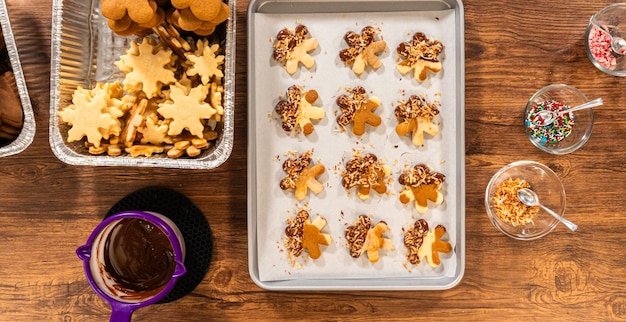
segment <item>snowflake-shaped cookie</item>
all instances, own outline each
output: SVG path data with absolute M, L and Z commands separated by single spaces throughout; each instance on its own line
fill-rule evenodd
M 341 113 L 337 118 L 337 122 L 341 127 L 346 127 L 353 122 L 352 131 L 354 135 L 361 135 L 365 133 L 365 125 L 368 124 L 371 126 L 376 127 L 380 125 L 382 121 L 380 117 L 372 112 L 380 105 L 380 99 L 374 95 L 368 98 L 364 88 L 360 86 L 355 86 L 357 87 L 347 89 L 348 94 L 341 95 L 337 98 L 336 103 L 339 106 Z
M 210 45 L 199 40 L 198 43 L 198 51 L 202 52 L 199 56 L 193 53 L 184 54 L 191 63 L 191 67 L 187 69 L 186 74 L 189 76 L 200 75 L 202 83 L 206 85 L 210 82 L 213 76 L 219 79 L 224 77 L 221 66 L 224 64 L 225 55 L 218 55 L 218 53 L 220 48 L 218 44 Z
M 382 220 L 372 227 L 373 224 L 372 219 L 365 215 L 360 215 L 356 221 L 345 229 L 345 236 L 351 256 L 356 259 L 364 253 L 368 255 L 368 260 L 372 263 L 376 263 L 380 258 L 379 250 L 393 250 L 393 244 L 390 239 L 383 237 L 384 233 L 389 230 L 388 225 Z
M 397 180 L 404 188 L 400 195 L 400 200 L 404 205 L 411 201 L 415 201 L 415 207 L 418 212 L 424 214 L 428 208 L 428 200 L 436 204 L 441 204 L 443 201 L 443 195 L 440 190 L 442 184 L 445 180 L 446 176 L 441 173 L 435 172 L 426 165 L 424 164 L 419 164 L 402 173 Z
M 289 218 L 287 221 L 287 226 L 285 230 L 286 235 L 284 241 L 285 246 L 294 257 L 299 257 L 305 249 L 306 249 L 310 258 L 315 259 L 319 258 L 321 255 L 320 245 L 328 246 L 332 240 L 331 236 L 328 234 L 320 232 L 327 223 L 325 218 L 318 216 L 312 223 L 308 211 L 304 210 L 300 210 L 295 218 Z
M 380 161 L 378 159 L 374 154 L 370 153 L 363 156 L 356 155 L 351 159 L 347 161 L 344 172 L 342 174 L 342 185 L 347 191 L 355 187 L 357 188 L 357 195 L 361 200 L 365 200 L 369 197 L 371 189 L 374 189 L 377 193 L 382 194 L 387 191 L 386 181 L 386 177 L 390 175 L 391 169 Z
M 152 113 L 146 117 L 145 121 L 144 126 L 137 129 L 138 132 L 142 134 L 140 143 L 145 144 L 153 144 L 157 145 L 165 143 L 172 143 L 172 138 L 167 135 L 169 128 L 170 120 L 160 120 L 156 114 Z
M 274 49 L 273 55 L 274 59 L 285 66 L 286 71 L 290 74 L 294 74 L 297 70 L 298 66 L 300 63 L 309 69 L 313 67 L 315 63 L 315 61 L 309 53 L 318 47 L 318 42 L 316 38 L 312 38 L 309 34 L 308 28 L 300 23 L 294 30 L 292 30 L 286 27 L 280 30 L 273 45 Z
M 427 71 L 437 72 L 442 69 L 442 65 L 438 58 L 439 54 L 443 51 L 443 44 L 438 40 L 434 40 L 430 38 L 426 37 L 424 33 L 418 32 L 413 35 L 411 42 L 406 42 L 400 43 L 396 51 L 403 60 L 397 65 L 397 69 L 403 76 L 412 70 L 414 70 L 414 77 L 417 81 L 421 82 L 427 79 L 428 75 Z
M 210 105 L 204 102 L 207 92 L 205 85 L 200 85 L 189 90 L 184 86 L 177 83 L 170 86 L 169 96 L 169 100 L 163 103 L 160 103 L 157 112 L 166 118 L 172 119 L 168 132 L 170 136 L 180 134 L 185 128 L 193 135 L 199 138 L 203 137 L 204 126 L 201 120 L 210 118 L 217 112 Z
M 278 102 L 275 109 L 282 117 L 282 128 L 286 131 L 293 131 L 297 127 L 301 130 L 303 134 L 308 135 L 312 133 L 314 129 L 313 124 L 311 120 L 319 120 L 323 118 L 325 114 L 324 109 L 312 105 L 318 98 L 318 92 L 312 89 L 305 92 L 302 87 L 297 85 L 293 85 L 288 88 L 286 95 L 286 98 Z
M 107 101 L 108 99 L 105 93 L 99 93 L 91 99 L 88 91 L 78 89 L 72 100 L 72 104 L 62 110 L 58 113 L 62 121 L 68 123 L 71 127 L 68 133 L 67 141 L 72 142 L 80 140 L 86 136 L 89 143 L 93 144 L 96 148 L 100 147 L 101 141 L 104 135 L 108 136 L 112 128 L 119 128 L 119 124 L 117 118 L 123 115 L 123 112 L 114 107 L 108 106 Z
M 148 99 L 160 95 L 162 86 L 177 82 L 176 81 L 172 64 L 176 57 L 171 50 L 160 45 L 150 38 L 145 37 L 139 46 L 136 41 L 131 41 L 131 48 L 127 49 L 127 54 L 120 57 L 120 60 L 114 63 L 120 70 L 126 74 L 125 78 L 123 82 L 125 90 L 135 93 L 143 91 Z
M 344 36 L 344 39 L 349 47 L 340 51 L 339 56 L 340 58 L 345 64 L 352 65 L 352 71 L 357 75 L 364 73 L 365 67 L 369 65 L 372 69 L 376 70 L 382 66 L 382 62 L 377 55 L 383 52 L 386 48 L 386 42 L 383 40 L 374 40 L 377 33 L 376 29 L 371 26 L 365 26 L 362 30 L 360 35 L 352 31 L 347 32 Z
M 432 136 L 433 136 L 439 133 L 439 127 L 431 122 L 438 113 L 439 115 L 438 102 L 430 103 L 426 101 L 423 97 L 412 95 L 405 101 L 401 101 L 395 109 L 394 113 L 399 123 L 396 127 L 396 132 L 399 136 L 403 136 L 409 133 L 412 133 L 412 143 L 417 146 L 422 146 L 424 139 L 424 132 L 425 132 Z
M 421 260 L 426 259 L 430 267 L 436 267 L 440 265 L 441 261 L 439 253 L 449 253 L 452 251 L 452 247 L 450 243 L 442 240 L 443 237 L 446 233 L 446 228 L 442 225 L 437 225 L 433 231 L 429 231 L 424 237 L 422 246 L 419 249 L 418 254 L 418 258 Z
M 286 177 L 281 180 L 279 185 L 282 190 L 295 190 L 294 194 L 297 200 L 303 200 L 306 196 L 309 189 L 316 194 L 320 193 L 323 189 L 323 185 L 316 178 L 325 172 L 325 167 L 321 164 L 312 165 L 312 155 L 313 151 L 309 150 L 296 157 L 287 159 L 283 164 L 283 170 L 287 173 Z

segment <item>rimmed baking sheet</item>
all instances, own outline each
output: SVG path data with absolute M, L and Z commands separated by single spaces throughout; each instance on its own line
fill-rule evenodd
M 319 1 L 312 2 L 259 0 L 250 2 L 248 14 L 249 139 L 248 208 L 249 268 L 252 279 L 262 288 L 277 290 L 321 290 L 358 289 L 362 290 L 443 289 L 452 287 L 460 281 L 464 272 L 465 240 L 464 93 L 464 24 L 462 3 L 458 1 Z M 342 187 L 340 174 L 347 159 L 351 158 L 355 151 L 363 153 L 372 152 L 391 167 L 393 182 L 387 186 L 390 193 L 381 196 L 374 193 L 364 202 Z M 393 111 L 397 101 L 415 94 L 442 102 L 437 120 L 441 132 L 433 137 L 427 137 L 422 147 L 413 146 L 408 137 L 399 137 L 394 130 L 397 123 Z M 313 218 L 319 215 L 328 219 L 323 231 L 334 238 L 330 246 L 323 247 L 322 258 L 315 260 L 304 258 L 290 259 L 283 244 L 285 221 L 306 206 Z M 319 91 L 319 99 L 314 105 L 324 107 L 325 119 L 315 123 L 315 132 L 308 136 L 283 132 L 280 119 L 273 109 L 289 86 L 295 84 Z M 400 75 L 395 68 L 398 61 L 395 49 L 400 42 L 409 41 L 414 32 L 421 32 L 444 43 L 443 70 L 420 84 L 410 75 Z M 447 176 L 443 189 L 445 203 L 431 206 L 425 215 L 419 215 L 411 204 L 405 206 L 399 202 L 398 195 L 402 188 L 396 180 L 403 169 L 422 162 Z M 454 249 L 451 254 L 443 256 L 442 264 L 433 270 L 424 261 L 415 267 L 407 263 L 402 231 L 414 223 L 417 218 L 425 218 L 431 227 L 441 224 L 447 228 L 449 241 Z M 338 110 L 335 101 L 345 87 L 363 86 L 370 95 L 378 96 L 382 103 L 376 113 L 382 117 L 382 125 L 359 137 L 340 129 L 335 122 Z M 346 47 L 342 37 L 349 30 L 358 32 L 368 24 L 379 29 L 389 48 L 380 56 L 384 66 L 376 71 L 368 70 L 358 78 L 338 59 L 338 51 Z M 291 76 L 272 57 L 272 41 L 283 27 L 293 28 L 300 23 L 307 26 L 312 37 L 318 38 L 319 46 L 312 54 L 317 64 L 309 70 L 303 67 Z M 311 194 L 301 202 L 297 202 L 292 193 L 279 189 L 279 182 L 284 175 L 282 164 L 290 152 L 314 151 L 313 159 L 324 164 L 327 170 L 321 178 L 325 190 L 318 195 Z M 371 216 L 374 222 L 385 221 L 392 230 L 385 235 L 394 243 L 394 251 L 383 251 L 379 262 L 371 264 L 365 255 L 357 259 L 350 258 L 343 232 L 361 213 Z

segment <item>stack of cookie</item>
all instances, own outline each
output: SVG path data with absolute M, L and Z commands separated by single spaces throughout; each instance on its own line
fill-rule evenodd
M 144 36 L 149 34 L 166 20 L 171 25 L 182 30 L 194 33 L 199 36 L 208 36 L 214 33 L 216 27 L 227 19 L 230 14 L 230 9 L 228 5 L 220 0 L 135 0 L 102 0 L 101 8 L 103 16 L 107 18 L 108 26 L 119 35 L 126 36 L 133 35 Z
M 21 131 L 23 124 L 23 113 L 21 101 L 18 94 L 16 82 L 11 67 L 7 51 L 5 45 L 4 38 L 0 36 L 0 73 L 0 97 L 2 97 L 2 101 L 0 104 L 0 146 L 9 143 L 18 137 Z M 1 30 L 0 35 L 2 35 Z

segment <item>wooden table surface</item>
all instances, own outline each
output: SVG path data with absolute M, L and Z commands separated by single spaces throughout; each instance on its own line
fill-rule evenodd
M 206 215 L 214 232 L 215 250 L 211 267 L 202 283 L 190 294 L 177 301 L 138 310 L 133 317 L 133 321 L 352 320 L 415 320 L 419 319 L 492 321 L 511 320 L 548 320 L 593 321 L 626 320 L 626 202 L 623 196 L 626 192 L 626 79 L 606 75 L 592 66 L 585 53 L 583 37 L 589 17 L 600 8 L 617 1 L 572 0 L 557 2 L 538 0 L 464 1 L 466 53 L 466 261 L 464 277 L 458 286 L 446 291 L 394 291 L 270 292 L 257 287 L 248 275 L 246 184 L 247 115 L 246 40 L 247 0 L 237 2 L 236 134 L 232 154 L 226 163 L 215 170 L 185 170 L 142 168 L 73 166 L 60 162 L 51 151 L 48 140 L 51 0 L 6 0 L 35 114 L 37 130 L 34 142 L 21 154 L 0 158 L 0 321 L 107 321 L 111 308 L 90 289 L 75 251 L 116 201 L 139 188 L 156 185 L 170 187 L 188 196 Z M 561 178 L 567 191 L 567 217 L 580 225 L 575 234 L 560 225 L 547 237 L 533 242 L 516 241 L 499 233 L 487 218 L 483 201 L 487 182 L 500 167 L 523 158 L 548 164 Z M 520 121 L 527 99 L 539 88 L 552 83 L 567 83 L 580 89 L 590 97 L 603 97 L 605 105 L 596 109 L 594 133 L 583 148 L 569 155 L 555 156 L 539 151 L 527 139 Z

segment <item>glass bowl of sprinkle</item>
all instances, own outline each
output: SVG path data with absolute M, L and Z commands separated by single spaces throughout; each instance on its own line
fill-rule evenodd
M 626 76 L 626 3 L 615 3 L 607 6 L 598 11 L 591 17 L 585 33 L 585 46 L 588 57 L 594 66 L 603 72 L 615 76 Z
M 525 160 L 510 163 L 503 167 L 493 175 L 486 188 L 484 201 L 488 217 L 494 226 L 505 235 L 518 240 L 534 240 L 545 236 L 555 229 L 558 224 L 558 220 L 545 211 L 536 206 L 526 206 L 517 197 L 518 191 L 523 188 L 528 188 L 536 192 L 541 203 L 561 216 L 565 213 L 566 196 L 564 187 L 558 176 L 547 166 L 538 162 Z
M 524 121 L 527 137 L 536 147 L 543 151 L 554 154 L 565 154 L 573 152 L 583 146 L 591 135 L 594 122 L 594 116 L 593 107 L 572 112 L 567 112 L 567 110 L 587 102 L 587 98 L 578 88 L 563 84 L 553 84 L 545 87 L 536 92 L 529 100 L 526 106 L 524 114 Z M 546 123 L 544 117 L 545 110 L 555 112 L 552 122 Z

